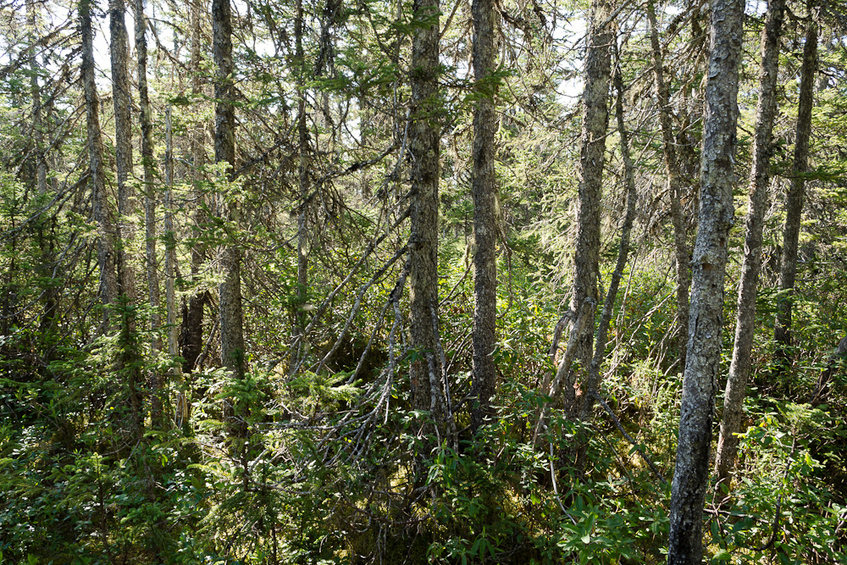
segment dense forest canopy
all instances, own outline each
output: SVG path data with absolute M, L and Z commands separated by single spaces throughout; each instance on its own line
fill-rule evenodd
M 188 0 L 0 0 L 0 563 L 138 564 L 263 563 L 847 563 L 847 505 L 847 5 L 834 0 L 706 1 L 412 0 Z

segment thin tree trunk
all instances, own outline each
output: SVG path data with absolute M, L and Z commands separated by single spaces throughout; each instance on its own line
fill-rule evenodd
M 135 40 L 137 56 L 137 74 L 140 112 L 139 119 L 141 130 L 141 153 L 144 176 L 146 263 L 146 270 L 149 304 L 151 308 L 150 328 L 152 333 L 151 348 L 153 354 L 160 351 L 162 346 L 159 331 L 161 325 L 160 306 L 160 296 L 156 242 L 157 236 L 156 215 L 157 201 L 155 185 L 155 169 L 152 113 L 149 101 L 147 81 L 147 52 L 146 31 L 147 21 L 144 11 L 144 0 L 135 0 Z M 151 418 L 154 429 L 162 429 L 163 425 L 162 376 L 157 369 L 153 369 L 151 377 Z
M 117 268 L 120 298 L 122 302 L 121 331 L 121 342 L 119 360 L 119 370 L 125 373 L 130 403 L 132 432 L 137 440 L 141 440 L 143 427 L 141 377 L 137 361 L 138 351 L 134 312 L 136 300 L 135 274 L 128 249 L 134 236 L 133 218 L 135 211 L 135 194 L 129 177 L 132 173 L 131 90 L 128 68 L 128 41 L 125 23 L 125 0 L 109 0 L 110 47 L 115 134 L 116 171 L 118 199 L 117 245 L 118 249 Z
M 614 40 L 612 26 L 608 20 L 611 13 L 611 4 L 606 0 L 591 0 L 591 21 L 586 58 L 585 87 L 583 95 L 583 117 L 579 168 L 578 209 L 577 215 L 578 229 L 574 265 L 574 274 L 570 310 L 575 313 L 582 313 L 584 304 L 592 304 L 586 321 L 580 324 L 581 331 L 577 338 L 575 356 L 580 362 L 583 371 L 587 371 L 593 357 L 594 315 L 599 298 L 598 290 L 601 206 L 603 173 L 605 162 L 605 143 L 609 117 L 608 112 L 609 85 L 611 72 L 611 45 Z M 569 371 L 568 380 L 563 386 L 565 412 L 572 418 L 578 418 L 586 395 L 578 395 L 575 385 L 577 378 L 575 372 Z
M 814 100 L 813 94 L 817 69 L 818 28 L 815 13 L 810 4 L 808 20 L 806 26 L 805 42 L 801 72 L 800 89 L 793 161 L 793 172 L 786 202 L 786 216 L 783 234 L 783 244 L 780 277 L 780 296 L 777 303 L 777 311 L 774 335 L 777 345 L 777 355 L 786 360 L 791 358 L 789 351 L 791 345 L 792 307 L 797 267 L 798 244 L 805 193 L 805 175 L 808 169 L 808 157 L 811 132 L 811 117 Z
M 617 94 L 615 107 L 619 142 L 624 168 L 627 207 L 621 231 L 621 238 L 616 266 L 611 278 L 601 314 L 596 338 L 593 357 L 588 371 L 587 396 L 582 411 L 581 419 L 589 422 L 594 402 L 598 396 L 601 382 L 600 371 L 605 355 L 608 333 L 616 297 L 629 254 L 631 229 L 635 218 L 637 194 L 635 180 L 635 169 L 630 155 L 629 136 L 625 126 L 623 102 L 625 93 L 619 65 L 614 74 L 614 84 Z M 579 452 L 584 456 L 584 451 Z
M 667 179 L 667 191 L 669 195 L 674 237 L 674 248 L 676 268 L 676 293 L 678 337 L 677 341 L 681 368 L 685 367 L 685 354 L 687 341 L 690 276 L 690 252 L 688 248 L 685 226 L 681 203 L 682 189 L 672 124 L 669 87 L 665 80 L 663 62 L 663 53 L 660 43 L 654 5 L 652 0 L 647 5 L 647 14 L 651 29 L 652 60 L 654 75 L 654 84 L 659 107 L 658 109 L 662 136 L 663 157 Z
M 36 193 L 42 198 L 46 197 L 48 189 L 47 175 L 48 171 L 47 152 L 44 141 L 45 126 L 44 119 L 44 112 L 41 88 L 39 84 L 39 72 L 34 43 L 29 49 L 30 63 L 30 89 L 32 100 L 32 124 L 35 160 Z M 57 306 L 58 298 L 55 286 L 50 282 L 53 278 L 52 266 L 55 260 L 54 239 L 44 233 L 52 220 L 39 219 L 36 225 L 36 238 L 41 256 L 36 267 L 39 277 L 44 281 L 42 313 L 39 328 L 41 335 L 46 336 L 52 329 Z M 38 16 L 36 4 L 33 0 L 27 0 L 26 7 L 30 26 L 33 34 L 37 34 Z
M 185 374 L 193 372 L 203 347 L 204 305 L 206 301 L 206 291 L 197 290 L 201 277 L 200 273 L 205 256 L 206 247 L 201 240 L 203 227 L 207 221 L 205 206 L 205 193 L 199 188 L 203 178 L 202 172 L 205 165 L 205 122 L 199 118 L 193 128 L 191 139 L 191 148 L 193 164 L 192 177 L 194 184 L 193 196 L 195 201 L 193 224 L 193 233 L 196 243 L 190 248 L 192 284 L 195 290 L 184 307 L 181 340 L 182 356 L 185 360 L 182 369 Z M 192 27 L 190 68 L 192 79 L 192 97 L 197 102 L 202 95 L 201 53 L 203 41 L 201 31 L 201 9 L 195 0 L 191 9 L 191 23 Z
M 715 464 L 717 476 L 722 481 L 727 478 L 735 464 L 738 442 L 737 434 L 741 427 L 742 411 L 747 382 L 751 371 L 751 356 L 755 326 L 756 301 L 758 278 L 761 268 L 763 228 L 764 215 L 768 204 L 769 173 L 773 126 L 777 108 L 776 91 L 778 75 L 780 38 L 785 9 L 785 0 L 770 0 L 766 21 L 761 40 L 761 63 L 759 77 L 759 94 L 752 166 L 749 179 L 750 191 L 746 225 L 745 248 L 737 305 L 737 316 L 732 360 L 726 386 L 724 406 Z
M 473 0 L 472 9 L 474 30 L 473 41 L 473 63 L 478 99 L 474 115 L 473 168 L 472 190 L 474 206 L 474 307 L 473 330 L 473 393 L 476 397 L 472 412 L 472 429 L 476 432 L 492 415 L 491 398 L 495 392 L 497 375 L 493 355 L 496 342 L 497 287 L 496 246 L 498 236 L 497 185 L 495 166 L 495 138 L 498 124 L 495 109 L 496 80 L 491 76 L 495 69 L 495 29 L 497 13 L 493 0 Z
M 688 348 L 684 373 L 676 464 L 672 487 L 668 563 L 672 565 L 700 565 L 703 556 L 702 537 L 703 513 L 709 470 L 709 457 L 717 378 L 720 364 L 723 314 L 724 281 L 729 233 L 733 220 L 732 190 L 736 183 L 733 167 L 736 143 L 738 70 L 742 52 L 744 0 L 712 0 L 710 59 L 705 99 L 699 222 L 693 257 L 692 295 L 689 315 Z
M 412 105 L 409 141 L 412 164 L 411 179 L 412 195 L 409 249 L 411 268 L 410 272 L 411 346 L 415 353 L 410 372 L 414 408 L 429 411 L 435 425 L 434 431 L 438 444 L 453 439 L 452 419 L 445 388 L 438 323 L 438 273 L 437 266 L 438 228 L 438 198 L 440 167 L 440 117 L 442 109 L 439 97 L 438 75 L 439 55 L 439 0 L 414 0 L 414 18 L 431 20 L 428 26 L 416 28 L 413 40 L 412 57 Z
M 308 169 L 308 145 L 309 141 L 306 117 L 306 101 L 305 82 L 306 64 L 303 48 L 303 22 L 304 18 L 302 0 L 297 0 L 295 22 L 295 48 L 298 94 L 298 114 L 297 119 L 298 141 L 298 179 L 300 203 L 297 231 L 297 293 L 294 335 L 291 365 L 292 371 L 298 364 L 300 359 L 309 352 L 304 331 L 307 323 L 305 310 L 308 282 L 308 245 L 307 218 L 309 182 Z
M 128 69 L 128 42 L 125 21 L 125 0 L 109 0 L 110 46 L 115 133 L 116 171 L 118 192 L 118 215 L 117 234 L 119 246 L 118 269 L 120 292 L 125 298 L 128 304 L 134 304 L 136 296 L 135 277 L 127 247 L 133 236 L 133 230 L 131 217 L 135 211 L 135 196 L 130 179 L 132 171 L 132 146 L 131 113 L 132 105 L 131 88 Z
M 165 252 L 166 308 L 168 332 L 168 356 L 172 363 L 179 355 L 178 343 L 179 331 L 177 323 L 175 284 L 176 256 L 176 243 L 173 216 L 174 211 L 172 191 L 174 179 L 174 169 L 171 110 L 169 105 L 166 111 L 166 135 L 165 180 L 166 184 L 164 226 L 166 247 Z M 175 412 L 175 420 L 180 427 L 187 422 L 188 415 L 188 405 L 184 391 L 180 390 L 177 397 L 177 404 Z M 182 372 L 180 366 L 176 365 L 168 372 L 178 383 L 182 385 Z
M 216 111 L 215 138 L 215 163 L 229 163 L 228 176 L 235 161 L 234 88 L 232 78 L 233 73 L 231 8 L 229 0 L 213 0 L 212 8 L 213 20 L 213 48 L 217 71 L 215 87 Z M 230 370 L 236 379 L 242 379 L 245 373 L 245 349 L 244 345 L 240 271 L 241 251 L 233 242 L 227 242 L 222 253 L 221 263 L 224 279 L 219 288 L 220 325 L 221 331 L 221 356 L 223 364 Z M 230 221 L 238 221 L 239 212 L 235 204 L 226 204 L 226 213 Z
M 115 304 L 118 296 L 118 282 L 116 272 L 116 231 L 113 217 L 109 208 L 105 187 L 103 165 L 103 148 L 99 118 L 99 100 L 96 89 L 93 51 L 92 0 L 80 0 L 79 5 L 80 28 L 82 39 L 82 55 L 81 72 L 85 99 L 87 130 L 87 143 L 89 159 L 89 180 L 93 194 L 93 215 L 99 229 L 98 250 L 98 263 L 100 275 L 100 300 L 104 308 L 100 334 L 107 332 L 110 325 L 110 317 L 109 306 Z

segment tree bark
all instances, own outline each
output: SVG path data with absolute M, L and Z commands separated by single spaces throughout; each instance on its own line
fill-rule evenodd
M 300 200 L 300 210 L 298 215 L 297 234 L 297 294 L 291 368 L 295 368 L 302 357 L 308 353 L 308 346 L 304 332 L 307 322 L 304 308 L 307 300 L 308 272 L 308 235 L 307 230 L 309 179 L 308 168 L 308 149 L 309 139 L 307 126 L 305 81 L 306 65 L 303 48 L 303 22 L 304 18 L 302 0 L 297 0 L 295 22 L 295 52 L 297 69 L 298 103 L 297 127 L 298 133 L 298 184 Z
M 414 0 L 414 19 L 427 23 L 415 29 L 412 51 L 412 78 L 411 123 L 409 131 L 409 141 L 412 164 L 411 177 L 412 195 L 409 248 L 410 258 L 410 323 L 411 345 L 415 355 L 410 370 L 413 403 L 416 409 L 429 411 L 433 421 L 437 444 L 452 439 L 450 408 L 445 387 L 438 323 L 438 197 L 440 170 L 440 152 L 441 106 L 438 82 L 439 48 L 439 0 Z
M 733 219 L 732 189 L 736 182 L 733 170 L 737 120 L 738 68 L 742 52 L 744 0 L 712 0 L 710 56 L 706 89 L 701 170 L 701 192 L 698 230 L 693 257 L 692 295 L 689 315 L 688 348 L 684 374 L 676 464 L 672 487 L 668 564 L 700 564 L 703 556 L 702 537 L 703 508 L 708 484 L 709 459 L 717 377 L 720 364 L 724 285 L 728 238 Z
M 117 235 L 119 248 L 118 259 L 118 274 L 121 294 L 126 300 L 128 305 L 134 304 L 136 296 L 135 275 L 130 262 L 130 256 L 127 250 L 127 242 L 132 241 L 133 231 L 131 216 L 135 213 L 135 193 L 129 181 L 132 172 L 131 89 L 128 68 L 128 42 L 125 21 L 125 0 L 109 0 L 110 44 L 113 101 L 115 125 L 115 142 L 116 170 L 118 193 L 118 214 Z
M 206 253 L 206 246 L 202 241 L 202 230 L 207 221 L 205 193 L 200 187 L 206 162 L 205 144 L 206 126 L 202 118 L 195 122 L 191 137 L 192 179 L 194 186 L 193 196 L 195 203 L 193 218 L 193 233 L 195 240 L 190 252 L 190 269 L 193 291 L 184 307 L 181 337 L 181 353 L 184 361 L 182 371 L 188 374 L 195 370 L 196 362 L 201 353 L 203 345 L 204 306 L 207 294 L 205 290 L 198 289 L 201 277 L 200 273 Z M 192 98 L 199 101 L 203 93 L 203 86 L 201 68 L 201 53 L 203 41 L 201 30 L 201 8 L 195 0 L 191 7 L 191 54 L 189 63 L 192 77 Z
M 813 94 L 817 70 L 818 30 L 815 11 L 810 4 L 808 21 L 806 25 L 805 42 L 801 74 L 792 176 L 786 202 L 786 216 L 783 233 L 783 244 L 780 277 L 780 294 L 777 304 L 777 311 L 774 335 L 777 345 L 777 356 L 787 360 L 791 358 L 789 351 L 791 345 L 792 307 L 797 267 L 798 243 L 805 196 L 805 175 L 808 170 L 808 158 L 811 133 L 811 117 L 814 100 Z
M 118 295 L 118 281 L 116 271 L 116 230 L 113 216 L 109 208 L 105 187 L 103 165 L 103 147 L 99 117 L 99 99 L 96 88 L 93 49 L 92 0 L 79 0 L 79 16 L 82 41 L 82 55 L 81 72 L 85 99 L 89 164 L 89 180 L 93 194 L 93 214 L 99 230 L 98 248 L 98 264 L 100 275 L 100 302 L 104 306 L 102 322 L 98 333 L 104 333 L 108 331 L 110 324 L 109 306 L 116 302 Z
M 477 431 L 493 414 L 491 400 L 496 388 L 497 373 L 493 355 L 496 343 L 497 287 L 496 246 L 498 236 L 497 185 L 495 165 L 495 138 L 498 124 L 495 108 L 496 83 L 491 74 L 495 71 L 495 29 L 497 13 L 493 0 L 472 0 L 473 30 L 473 64 L 478 100 L 474 114 L 473 171 L 472 189 L 474 210 L 474 307 L 473 330 L 473 386 L 472 431 Z
M 213 0 L 212 8 L 213 20 L 213 43 L 214 57 L 217 68 L 215 88 L 216 110 L 215 137 L 215 163 L 228 163 L 231 169 L 235 162 L 234 123 L 234 100 L 231 8 L 229 0 Z M 241 250 L 232 242 L 226 242 L 221 261 L 224 279 L 219 288 L 220 325 L 221 333 L 221 360 L 236 379 L 244 378 L 245 370 L 245 348 L 244 343 L 240 272 Z M 229 221 L 238 221 L 238 210 L 236 204 L 230 203 L 225 207 Z
M 121 341 L 118 370 L 124 372 L 129 394 L 132 432 L 137 440 L 141 440 L 143 427 L 141 377 L 138 365 L 138 351 L 135 319 L 136 287 L 135 274 L 128 249 L 134 235 L 133 218 L 135 211 L 135 195 L 130 179 L 132 172 L 131 89 L 128 68 L 128 41 L 125 20 L 125 0 L 109 0 L 110 49 L 115 130 L 115 147 L 118 202 L 118 217 L 116 238 L 118 251 L 117 266 L 119 294 L 123 309 L 121 319 L 120 337 Z
M 684 368 L 687 341 L 690 276 L 690 252 L 688 248 L 685 226 L 681 202 L 682 189 L 672 124 L 669 87 L 665 80 L 663 62 L 663 54 L 659 39 L 658 28 L 653 0 L 647 3 L 647 14 L 650 26 L 651 51 L 655 85 L 662 138 L 663 157 L 667 180 L 667 189 L 670 199 L 671 216 L 674 234 L 674 249 L 676 268 L 676 293 L 679 363 L 680 368 Z
M 605 144 L 609 117 L 608 112 L 609 85 L 611 72 L 611 45 L 614 40 L 612 27 L 608 20 L 611 13 L 611 4 L 606 0 L 591 0 L 591 18 L 586 59 L 585 86 L 583 94 L 583 115 L 579 169 L 578 206 L 577 216 L 578 228 L 574 265 L 574 272 L 570 310 L 575 313 L 581 313 L 586 302 L 592 305 L 586 320 L 579 324 L 580 332 L 577 337 L 575 357 L 581 363 L 581 371 L 587 372 L 593 355 L 594 315 L 599 298 L 598 289 L 602 185 L 605 162 Z M 576 371 L 569 371 L 568 381 L 564 385 L 564 410 L 573 418 L 577 418 L 582 410 L 581 404 L 585 399 L 583 383 L 581 396 L 575 387 L 577 380 Z
M 144 11 L 144 0 L 135 0 L 135 41 L 137 56 L 137 72 L 139 103 L 139 121 L 141 128 L 141 154 L 144 178 L 146 261 L 146 274 L 148 290 L 148 299 L 151 310 L 150 327 L 152 335 L 151 350 L 154 354 L 160 351 L 162 346 L 159 330 L 161 325 L 160 306 L 160 295 L 156 244 L 158 233 L 156 222 L 157 199 L 155 184 L 155 165 L 152 114 L 148 93 L 147 78 L 147 51 L 146 32 L 147 20 Z M 151 376 L 151 419 L 154 429 L 162 429 L 164 424 L 162 391 L 163 387 L 162 376 L 157 369 L 153 369 Z
M 737 316 L 732 360 L 725 390 L 723 415 L 717 449 L 715 467 L 718 478 L 722 481 L 728 477 L 735 464 L 738 442 L 737 434 L 740 430 L 746 386 L 751 370 L 751 356 L 755 326 L 756 300 L 759 273 L 761 268 L 764 214 L 768 205 L 769 171 L 772 148 L 772 133 L 777 107 L 776 98 L 781 30 L 785 11 L 785 0 L 770 0 L 766 20 L 761 40 L 761 63 L 759 75 L 759 95 L 753 154 L 753 162 L 749 179 L 750 192 L 746 220 L 745 250 L 737 303 Z
M 629 136 L 625 126 L 623 105 L 624 91 L 620 67 L 617 67 L 614 76 L 614 85 L 617 92 L 615 109 L 620 148 L 624 169 L 624 175 L 626 190 L 626 212 L 621 230 L 619 252 L 615 269 L 612 275 L 600 318 L 595 344 L 593 357 L 589 367 L 587 385 L 587 396 L 582 409 L 581 420 L 590 421 L 591 411 L 600 389 L 601 380 L 600 371 L 605 355 L 608 333 L 616 297 L 628 258 L 632 225 L 635 218 L 637 194 L 635 179 L 635 168 L 630 155 Z M 581 450 L 580 455 L 585 455 Z

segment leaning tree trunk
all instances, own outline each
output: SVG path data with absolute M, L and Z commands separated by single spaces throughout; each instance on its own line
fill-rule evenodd
M 805 193 L 805 175 L 808 169 L 808 157 L 811 132 L 811 118 L 813 102 L 813 92 L 817 67 L 818 28 L 814 11 L 810 8 L 806 31 L 800 86 L 792 176 L 786 203 L 786 216 L 783 234 L 783 245 L 780 278 L 780 296 L 777 303 L 777 311 L 774 335 L 777 345 L 777 355 L 787 361 L 790 357 L 788 350 L 791 345 L 792 306 L 797 267 L 798 244 Z
M 87 143 L 89 162 L 88 174 L 93 194 L 93 214 L 99 230 L 98 248 L 98 264 L 100 275 L 100 302 L 104 306 L 102 323 L 99 334 L 107 332 L 110 325 L 110 317 L 109 306 L 114 305 L 118 297 L 118 281 L 116 271 L 116 230 L 113 217 L 109 207 L 105 187 L 103 165 L 103 147 L 99 116 L 99 100 L 96 89 L 94 59 L 93 53 L 92 0 L 80 0 L 79 7 L 80 30 L 82 39 L 82 53 L 81 72 L 85 101 L 87 129 Z
M 736 183 L 733 167 L 736 143 L 738 68 L 742 52 L 744 0 L 712 0 L 710 59 L 706 89 L 702 154 L 699 224 L 694 250 L 691 304 L 689 313 L 688 348 L 684 373 L 676 464 L 672 487 L 668 563 L 672 565 L 700 565 L 703 553 L 702 540 L 703 511 L 709 471 L 709 457 L 717 378 L 720 364 L 723 314 L 724 281 L 729 233 L 733 220 L 732 190 Z
M 229 0 L 213 0 L 212 8 L 213 22 L 213 49 L 217 70 L 215 86 L 216 112 L 215 135 L 215 163 L 228 163 L 231 167 L 235 162 L 234 121 L 234 87 L 232 79 L 233 72 L 231 6 Z M 221 358 L 223 363 L 231 372 L 234 378 L 239 379 L 245 375 L 245 357 L 243 329 L 240 270 L 241 252 L 234 242 L 228 241 L 225 245 L 221 261 L 224 279 L 219 288 L 221 345 Z M 238 221 L 238 211 L 235 204 L 228 204 L 225 209 L 230 221 Z
M 438 226 L 438 196 L 440 169 L 440 136 L 442 107 L 439 98 L 438 72 L 439 60 L 439 0 L 415 0 L 413 9 L 415 19 L 427 21 L 429 25 L 416 28 L 413 41 L 411 66 L 414 70 L 411 80 L 412 93 L 411 122 L 409 133 L 409 145 L 412 161 L 411 179 L 412 195 L 409 249 L 411 268 L 410 273 L 411 347 L 417 354 L 411 365 L 410 372 L 414 408 L 429 411 L 434 424 L 434 433 L 438 444 L 453 439 L 452 418 L 445 386 L 438 323 L 438 271 L 437 266 Z
M 473 58 L 474 76 L 479 97 L 474 115 L 473 168 L 472 190 L 474 206 L 474 307 L 473 330 L 473 395 L 475 396 L 471 424 L 475 432 L 492 415 L 491 398 L 495 391 L 497 374 L 493 356 L 496 340 L 496 304 L 497 294 L 496 245 L 498 236 L 497 191 L 495 164 L 495 137 L 497 129 L 497 118 L 495 114 L 496 81 L 491 77 L 495 69 L 495 22 L 497 15 L 493 0 L 473 0 L 472 8 L 474 30 L 473 41 Z
M 672 125 L 669 86 L 665 80 L 662 49 L 660 43 L 654 5 L 652 0 L 647 5 L 647 14 L 651 29 L 650 33 L 654 79 L 662 137 L 663 156 L 667 180 L 667 191 L 670 198 L 670 205 L 674 236 L 674 249 L 676 268 L 676 292 L 679 364 L 680 368 L 684 368 L 687 342 L 689 295 L 689 288 L 691 283 L 689 253 L 686 237 L 685 223 L 681 204 L 682 190 L 676 147 Z
M 761 62 L 759 78 L 759 94 L 752 166 L 749 179 L 750 191 L 746 225 L 745 249 L 737 305 L 737 317 L 732 360 L 729 371 L 724 400 L 724 407 L 717 449 L 715 468 L 720 481 L 726 479 L 734 467 L 738 443 L 736 434 L 740 431 L 744 396 L 749 375 L 751 371 L 751 356 L 755 322 L 757 286 L 761 265 L 764 214 L 768 204 L 769 169 L 771 153 L 772 131 L 777 107 L 776 94 L 780 37 L 785 8 L 785 0 L 771 0 L 761 41 Z

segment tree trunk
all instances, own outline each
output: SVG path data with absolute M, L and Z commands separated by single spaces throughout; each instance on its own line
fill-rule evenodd
M 152 114 L 148 96 L 147 77 L 147 52 L 146 31 L 147 21 L 144 11 L 144 0 L 135 0 L 135 40 L 137 56 L 137 70 L 139 101 L 139 120 L 141 128 L 141 152 L 144 180 L 145 212 L 146 268 L 149 304 L 151 309 L 150 329 L 152 333 L 151 350 L 154 354 L 162 349 L 161 339 L 159 335 L 159 329 L 161 325 L 160 308 L 160 296 L 156 245 L 157 235 L 156 217 L 157 201 L 155 185 L 155 165 Z M 153 369 L 151 377 L 151 418 L 154 429 L 163 429 L 162 375 L 157 369 Z
M 215 137 L 215 163 L 228 163 L 230 167 L 234 165 L 235 159 L 234 87 L 232 79 L 233 72 L 231 7 L 229 0 L 213 0 L 212 8 L 213 22 L 213 43 L 214 57 L 217 68 L 215 88 L 216 110 Z M 221 331 L 221 361 L 232 373 L 236 379 L 242 379 L 245 373 L 245 354 L 244 345 L 240 271 L 241 251 L 233 242 L 227 242 L 222 254 L 221 263 L 224 279 L 219 288 L 220 325 Z M 230 203 L 225 206 L 229 221 L 238 221 L 238 210 L 235 204 Z
M 295 369 L 301 358 L 308 354 L 308 346 L 304 332 L 307 323 L 305 309 L 308 281 L 308 244 L 307 221 L 309 181 L 308 168 L 308 145 L 309 141 L 306 116 L 306 97 L 305 86 L 306 64 L 303 48 L 303 22 L 304 18 L 302 0 L 296 0 L 295 32 L 295 45 L 297 65 L 298 107 L 297 125 L 298 133 L 298 179 L 300 203 L 297 230 L 297 292 L 294 335 L 292 351 L 291 368 Z
M 410 272 L 411 346 L 415 356 L 410 369 L 413 402 L 416 409 L 430 411 L 438 444 L 452 437 L 450 407 L 445 388 L 438 323 L 438 273 L 437 266 L 438 226 L 438 198 L 440 167 L 440 151 L 441 105 L 438 81 L 439 49 L 439 0 L 414 0 L 414 19 L 429 23 L 416 28 L 413 40 L 411 85 L 412 91 L 411 124 L 409 134 L 409 141 L 412 164 L 411 177 L 412 195 L 409 249 L 411 267 Z
M 768 7 L 767 18 L 761 41 L 761 63 L 759 77 L 759 94 L 752 166 L 749 179 L 750 191 L 746 225 L 745 248 L 737 305 L 737 315 L 733 354 L 725 391 L 724 406 L 715 464 L 716 472 L 720 481 L 726 479 L 734 467 L 738 443 L 736 434 L 740 431 L 746 387 L 751 368 L 751 356 L 755 326 L 756 301 L 758 278 L 761 268 L 763 229 L 764 215 L 768 204 L 769 172 L 773 126 L 777 107 L 776 92 L 778 73 L 780 38 L 785 9 L 785 0 L 771 0 Z
M 131 113 L 132 105 L 131 88 L 128 69 L 128 42 L 125 21 L 125 0 L 109 0 L 110 44 L 113 102 L 115 121 L 115 143 L 118 196 L 118 215 L 117 234 L 119 247 L 118 262 L 118 274 L 121 293 L 130 305 L 134 303 L 136 297 L 135 274 L 131 266 L 127 247 L 133 236 L 132 217 L 135 211 L 135 195 L 129 178 L 132 172 L 132 146 Z
M 684 368 L 687 341 L 690 276 L 690 261 L 684 220 L 681 203 L 682 189 L 671 118 L 671 112 L 669 87 L 665 80 L 663 64 L 663 53 L 660 43 L 654 5 L 652 0 L 647 5 L 647 14 L 650 26 L 654 82 L 657 99 L 662 138 L 663 157 L 667 179 L 667 191 L 669 195 L 674 237 L 674 248 L 676 268 L 676 292 L 679 363 L 680 368 Z
M 128 249 L 134 236 L 133 218 L 135 211 L 135 197 L 130 178 L 132 171 L 131 90 L 128 68 L 128 41 L 125 23 L 125 0 L 109 0 L 110 46 L 115 135 L 116 172 L 118 192 L 118 217 L 116 239 L 118 248 L 117 267 L 120 298 L 122 302 L 120 337 L 119 371 L 124 371 L 128 390 L 131 414 L 131 426 L 137 440 L 141 440 L 143 427 L 141 377 L 137 362 L 138 352 L 134 312 L 136 297 L 135 274 Z
M 193 233 L 196 242 L 191 248 L 190 272 L 194 290 L 184 307 L 181 337 L 181 352 L 184 360 L 182 371 L 187 374 L 194 371 L 196 362 L 202 351 L 203 339 L 204 306 L 207 294 L 205 290 L 199 290 L 200 273 L 205 256 L 206 246 L 201 242 L 202 230 L 207 221 L 204 191 L 199 188 L 203 178 L 202 170 L 205 166 L 205 122 L 199 118 L 193 128 L 191 139 L 191 148 L 193 165 L 192 177 L 195 187 L 193 194 L 195 205 L 193 221 Z M 203 41 L 201 31 L 201 7 L 194 1 L 191 8 L 191 50 L 190 67 L 192 79 L 192 96 L 195 101 L 199 101 L 202 95 L 201 51 Z
M 591 304 L 587 319 L 579 325 L 581 331 L 577 338 L 575 355 L 581 366 L 581 371 L 587 371 L 593 355 L 594 315 L 599 297 L 598 291 L 601 207 L 603 172 L 605 161 L 605 145 L 608 122 L 608 101 L 611 70 L 611 45 L 614 40 L 612 27 L 608 20 L 611 13 L 611 4 L 606 0 L 591 0 L 591 21 L 586 58 L 585 87 L 583 95 L 583 117 L 579 168 L 578 209 L 577 215 L 578 229 L 574 265 L 574 274 L 570 310 L 575 313 L 582 313 L 584 304 Z M 581 404 L 585 398 L 583 385 L 581 395 L 576 393 L 576 371 L 570 371 L 564 386 L 564 410 L 573 418 L 578 417 L 582 409 Z
M 174 208 L 172 190 L 174 179 L 174 167 L 172 133 L 171 109 L 169 105 L 166 110 L 166 144 L 165 167 L 165 182 L 166 186 L 164 223 L 165 239 L 165 263 L 166 307 L 168 331 L 168 357 L 172 363 L 179 355 L 179 331 L 177 324 L 175 283 L 176 259 L 176 242 L 173 221 Z M 174 414 L 177 425 L 181 427 L 187 421 L 188 415 L 187 398 L 181 389 L 177 397 L 177 406 Z M 182 380 L 182 372 L 179 366 L 173 366 L 169 372 L 171 376 L 181 384 Z
M 473 64 L 478 100 L 474 114 L 473 169 L 472 189 L 474 208 L 474 307 L 473 330 L 473 393 L 475 400 L 472 411 L 472 429 L 476 432 L 493 414 L 490 400 L 495 391 L 497 374 L 493 356 L 496 341 L 497 288 L 496 245 L 498 237 L 497 184 L 495 166 L 495 138 L 498 124 L 495 109 L 496 80 L 491 76 L 495 69 L 495 25 L 497 14 L 493 0 L 473 0 L 472 9 L 474 30 L 473 41 Z
M 787 361 L 791 356 L 789 349 L 791 345 L 792 306 L 797 266 L 798 245 L 805 194 L 805 175 L 808 169 L 809 142 L 811 135 L 811 117 L 814 98 L 813 93 L 817 68 L 817 55 L 818 29 L 814 10 L 810 6 L 809 15 L 806 27 L 805 42 L 801 72 L 800 89 L 793 161 L 793 172 L 786 202 L 786 216 L 783 234 L 783 244 L 780 277 L 780 296 L 778 300 L 774 336 L 777 343 L 777 355 Z
M 626 212 L 621 231 L 619 251 L 615 269 L 612 275 L 600 318 L 592 361 L 589 367 L 587 385 L 587 396 L 582 411 L 581 419 L 588 422 L 591 417 L 591 410 L 599 392 L 601 382 L 600 369 L 604 359 L 609 329 L 615 300 L 629 255 L 631 229 L 635 218 L 637 194 L 635 180 L 635 168 L 631 159 L 628 132 L 625 127 L 623 101 L 624 91 L 620 67 L 617 67 L 614 76 L 614 83 L 617 94 L 615 108 L 620 147 L 624 169 L 624 175 L 626 190 Z M 579 455 L 584 456 L 582 449 Z
M 732 188 L 737 184 L 733 169 L 737 120 L 738 67 L 742 52 L 744 1 L 740 0 L 712 0 L 710 60 L 706 88 L 702 156 L 699 222 L 693 257 L 692 295 L 689 315 L 688 348 L 684 373 L 676 464 L 672 487 L 668 564 L 700 564 L 702 560 L 702 524 L 705 495 L 708 484 L 709 457 L 717 378 L 720 364 L 723 311 L 724 281 L 729 231 L 733 221 Z
M 58 300 L 57 288 L 52 282 L 54 278 L 52 266 L 55 262 L 54 238 L 45 233 L 56 219 L 45 218 L 37 220 L 35 234 L 40 254 L 36 268 L 39 278 L 44 281 L 42 290 L 43 304 L 39 328 L 41 335 L 45 337 L 53 330 Z M 47 150 L 44 137 L 45 129 L 43 96 L 39 82 L 39 70 L 34 43 L 29 49 L 30 65 L 30 89 L 32 101 L 32 124 L 35 161 L 35 177 L 37 194 L 42 198 L 47 198 L 48 186 L 47 177 L 48 173 Z M 26 7 L 29 23 L 33 34 L 37 34 L 38 18 L 38 10 L 34 0 L 27 0 Z
M 93 194 L 93 215 L 99 229 L 98 247 L 98 263 L 100 274 L 100 300 L 104 307 L 100 334 L 108 331 L 110 324 L 109 306 L 116 302 L 118 295 L 118 282 L 116 272 L 116 231 L 113 217 L 109 207 L 105 187 L 103 165 L 103 148 L 99 118 L 99 100 L 96 88 L 93 49 L 92 0 L 80 0 L 79 5 L 80 30 L 82 38 L 82 56 L 81 71 L 85 100 L 87 128 L 87 143 L 89 159 L 89 177 Z

